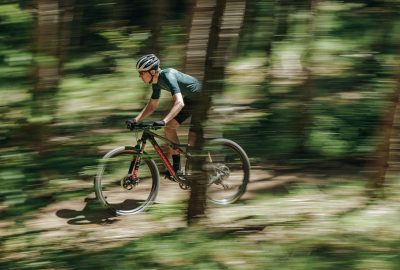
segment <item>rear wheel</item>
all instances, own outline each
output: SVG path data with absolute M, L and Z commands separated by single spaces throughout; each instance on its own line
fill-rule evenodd
M 123 215 L 134 214 L 143 211 L 153 203 L 157 195 L 159 184 L 159 172 L 155 163 L 153 160 L 141 158 L 140 166 L 136 178 L 134 178 L 129 170 L 131 163 L 134 158 L 141 157 L 136 152 L 129 147 L 119 147 L 106 154 L 101 161 L 95 180 L 95 187 L 96 197 L 105 205 L 109 207 L 118 215 Z
M 207 142 L 204 146 L 204 152 L 206 156 L 206 164 L 205 164 L 208 177 L 208 185 L 207 196 L 210 201 L 217 204 L 228 204 L 233 203 L 236 201 L 245 193 L 250 176 L 250 162 L 244 150 L 236 143 L 227 139 L 214 139 Z M 191 169 L 190 160 L 187 160 L 186 171 L 189 175 Z

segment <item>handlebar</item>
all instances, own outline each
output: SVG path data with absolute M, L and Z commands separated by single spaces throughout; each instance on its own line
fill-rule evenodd
M 134 123 L 130 121 L 125 121 L 127 129 L 128 129 L 132 131 L 137 130 L 155 130 L 160 129 L 163 127 L 161 126 L 154 126 L 153 123 L 144 123 L 142 122 L 138 123 Z

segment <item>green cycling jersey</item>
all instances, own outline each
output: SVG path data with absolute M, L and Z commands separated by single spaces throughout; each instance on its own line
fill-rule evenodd
M 169 91 L 173 95 L 180 93 L 185 97 L 192 100 L 196 100 L 198 95 L 201 90 L 201 83 L 195 78 L 172 68 L 168 68 L 166 69 L 162 69 L 159 74 L 157 83 L 152 85 L 153 92 L 151 98 L 154 99 L 159 99 L 160 95 L 161 89 Z

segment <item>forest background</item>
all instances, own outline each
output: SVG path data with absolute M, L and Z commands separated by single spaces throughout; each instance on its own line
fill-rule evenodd
M 117 265 L 117 269 L 165 269 L 180 267 L 184 269 L 262 269 L 283 267 L 306 269 L 311 262 L 319 269 L 337 269 L 338 265 L 350 269 L 399 269 L 399 189 L 400 125 L 400 0 L 345 1 L 323 0 L 173 0 L 169 1 L 115 0 L 59 0 L 13 1 L 1 0 L 0 5 L 0 191 L 1 235 L 0 267 L 6 269 L 36 269 L 105 268 Z M 156 53 L 161 60 L 162 68 L 172 67 L 197 77 L 207 85 L 212 101 L 206 124 L 206 136 L 222 136 L 238 142 L 249 155 L 253 170 L 248 196 L 238 205 L 208 210 L 209 226 L 193 229 L 182 224 L 187 201 L 177 195 L 177 199 L 154 207 L 148 213 L 123 219 L 107 216 L 91 204 L 92 184 L 99 158 L 115 146 L 133 144 L 135 139 L 125 128 L 124 121 L 135 116 L 149 99 L 151 91 L 140 79 L 135 69 L 136 58 L 147 53 Z M 159 109 L 151 119 L 158 120 L 170 109 L 170 97 L 164 92 Z M 65 204 L 73 208 L 68 215 L 61 211 Z M 239 243 L 227 253 L 222 247 Z M 184 142 L 187 129 L 185 125 L 181 133 Z

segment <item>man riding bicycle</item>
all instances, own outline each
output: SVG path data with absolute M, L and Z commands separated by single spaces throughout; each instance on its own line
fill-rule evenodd
M 179 139 L 177 134 L 177 130 L 182 123 L 192 115 L 193 109 L 197 106 L 200 99 L 201 83 L 195 78 L 172 68 L 160 69 L 160 60 L 153 54 L 148 54 L 139 58 L 136 65 L 140 77 L 144 83 L 152 86 L 152 94 L 150 99 L 146 105 L 142 110 L 132 121 L 133 125 L 137 123 L 153 113 L 159 103 L 160 94 L 161 90 L 166 90 L 170 92 L 172 96 L 173 104 L 171 109 L 167 115 L 162 119 L 153 123 L 154 126 L 165 126 L 165 137 L 175 143 L 179 143 Z M 175 171 L 180 172 L 180 156 L 178 151 L 168 147 L 167 152 L 167 158 L 172 155 L 173 167 Z M 188 144 L 193 145 L 196 135 L 196 131 L 199 127 L 199 121 L 194 117 L 192 117 L 189 133 Z M 169 173 L 167 169 L 166 177 Z

